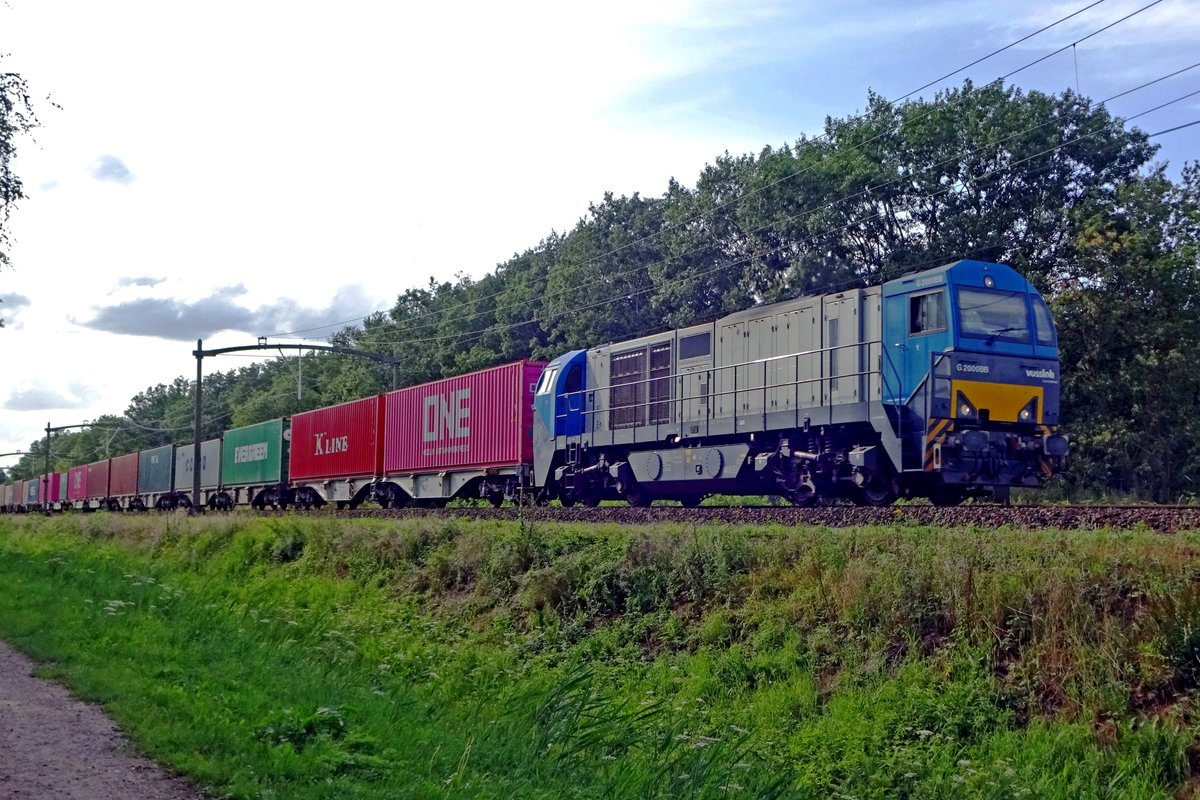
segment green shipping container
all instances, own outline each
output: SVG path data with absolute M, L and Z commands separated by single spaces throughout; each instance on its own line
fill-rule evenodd
M 221 472 L 223 486 L 253 485 L 275 483 L 285 479 L 281 469 L 284 462 L 283 420 L 277 419 L 225 432 Z

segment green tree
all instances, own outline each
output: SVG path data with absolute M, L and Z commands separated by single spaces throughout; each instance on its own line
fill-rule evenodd
M 1182 495 L 1200 495 L 1200 425 L 1194 412 L 1200 405 L 1200 259 L 1200 168 L 1193 164 L 1185 168 L 1181 185 L 1172 184 L 1160 169 L 1117 187 L 1112 205 L 1096 201 L 1081 209 L 1076 276 L 1065 282 L 1054 298 L 1063 362 L 1064 423 L 1074 440 L 1072 468 L 1077 488 L 1110 489 L 1167 502 Z
M 8 223 L 18 201 L 25 199 L 23 183 L 12 167 L 17 152 L 16 147 L 18 139 L 34 130 L 39 124 L 29 93 L 27 82 L 18 73 L 0 72 L 0 269 L 9 264 L 9 251 L 12 241 Z M 0 328 L 4 321 L 0 319 Z
M 642 335 L 663 326 L 653 309 L 652 282 L 648 268 L 662 259 L 663 201 L 634 196 L 618 198 L 607 192 L 602 203 L 590 206 L 588 216 L 582 219 L 562 243 L 547 279 L 542 326 L 549 332 L 549 342 L 558 352 Z

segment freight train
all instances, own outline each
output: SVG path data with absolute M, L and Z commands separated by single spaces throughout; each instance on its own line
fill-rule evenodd
M 837 499 L 882 506 L 902 496 L 928 497 L 936 504 L 956 504 L 973 495 L 1006 500 L 1012 487 L 1037 487 L 1060 469 L 1070 447 L 1059 429 L 1060 368 L 1055 328 L 1046 302 L 1028 281 L 1006 265 L 964 260 L 873 286 L 759 306 L 703 324 L 566 353 L 547 363 L 521 361 L 233 430 L 202 444 L 200 465 L 194 463 L 192 444 L 154 448 L 6 485 L 0 494 L 2 510 L 97 509 L 122 510 L 191 507 L 194 470 L 200 469 L 201 503 L 212 509 L 281 507 L 442 505 L 456 498 L 588 505 L 616 499 L 640 507 L 660 498 L 697 506 L 706 495 L 780 495 L 801 506 Z

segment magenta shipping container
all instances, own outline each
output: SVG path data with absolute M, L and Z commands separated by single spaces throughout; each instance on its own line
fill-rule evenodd
M 383 396 L 373 396 L 366 398 L 295 415 L 291 418 L 289 469 L 290 481 L 295 482 L 355 477 L 374 477 L 379 475 L 382 463 Z
M 138 473 L 139 453 L 135 452 L 129 454 L 111 458 L 109 482 L 109 494 L 113 496 L 136 495 L 138 488 Z
M 532 463 L 533 392 L 545 364 L 539 362 L 520 361 L 514 363 L 395 391 L 386 395 L 384 474 L 396 475 L 457 469 L 475 469 Z
M 68 483 L 67 498 L 71 501 L 82 501 L 88 497 L 87 490 L 87 485 L 88 467 L 84 465 L 72 467 L 68 470 Z
M 49 503 L 60 502 L 64 499 L 61 483 L 62 473 L 49 473 L 41 475 L 39 480 L 44 489 L 45 502 Z
M 109 496 L 110 459 L 100 461 L 87 464 L 87 490 L 86 499 L 103 499 Z

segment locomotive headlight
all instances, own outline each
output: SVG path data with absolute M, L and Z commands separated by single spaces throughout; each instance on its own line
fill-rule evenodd
M 974 418 L 976 415 L 976 410 L 972 403 L 966 397 L 960 390 L 957 394 L 956 404 L 959 418 Z
M 995 284 L 995 280 L 993 276 L 987 275 L 984 279 L 984 283 L 985 287 L 990 288 L 994 288 Z
M 1019 411 L 1018 418 L 1020 422 L 1032 422 L 1036 421 L 1037 415 L 1037 398 L 1033 398 Z

